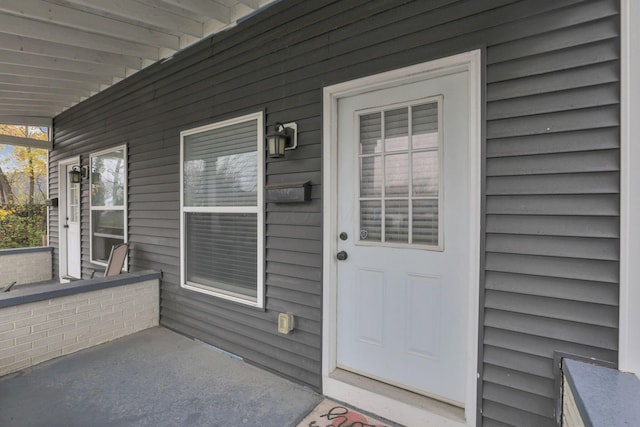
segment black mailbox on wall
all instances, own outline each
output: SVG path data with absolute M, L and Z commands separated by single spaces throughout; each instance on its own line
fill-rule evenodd
M 271 203 L 294 203 L 305 202 L 311 200 L 311 184 L 309 180 L 304 182 L 291 182 L 265 185 L 266 198 L 266 202 Z

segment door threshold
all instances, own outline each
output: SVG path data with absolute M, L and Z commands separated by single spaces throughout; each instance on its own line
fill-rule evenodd
M 421 395 L 350 372 L 340 369 L 336 369 L 324 379 L 323 393 L 329 397 L 369 412 L 378 416 L 406 426 L 437 427 L 461 427 L 466 426 L 464 409 Z

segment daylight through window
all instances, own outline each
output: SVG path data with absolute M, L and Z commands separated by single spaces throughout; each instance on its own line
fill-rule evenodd
M 90 160 L 90 197 L 91 219 L 91 262 L 106 265 L 112 245 L 126 242 L 126 225 L 127 177 L 126 146 L 121 146 L 114 149 L 92 154 Z

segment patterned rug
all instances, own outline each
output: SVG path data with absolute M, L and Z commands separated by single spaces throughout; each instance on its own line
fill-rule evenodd
M 305 418 L 299 423 L 297 427 L 390 427 L 390 425 L 369 416 L 356 411 L 339 403 L 325 399 Z

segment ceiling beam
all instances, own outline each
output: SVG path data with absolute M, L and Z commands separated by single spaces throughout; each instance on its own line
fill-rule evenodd
M 162 32 L 132 24 L 67 7 L 56 5 L 40 0 L 1 0 L 0 5 L 0 11 L 5 11 L 14 15 L 52 23 L 79 30 L 116 37 L 122 39 L 157 47 L 166 47 L 179 50 L 179 37 L 166 32 Z
M 45 117 L 51 117 L 56 116 L 59 110 L 55 109 L 48 109 L 42 108 L 38 109 L 28 108 L 22 108 L 16 107 L 14 108 L 0 108 L 0 116 L 6 115 L 11 116 L 29 116 L 31 115 Z
M 42 69 L 75 72 L 108 77 L 124 77 L 126 67 L 108 64 L 97 64 L 88 62 L 65 59 L 28 53 L 0 49 L 0 64 L 9 64 L 40 68 Z
M 49 102 L 52 101 L 58 101 L 67 104 L 80 101 L 80 97 L 78 96 L 59 94 L 48 94 L 26 93 L 22 92 L 0 91 L 0 100 L 29 100 Z
M 259 1 L 242 1 L 235 4 L 232 8 L 232 14 L 231 18 L 233 22 L 241 22 L 246 19 L 254 13 L 259 7 Z
M 113 64 L 135 69 L 139 69 L 143 68 L 143 58 L 141 57 L 117 54 L 81 47 L 73 46 L 37 39 L 7 34 L 0 32 L 0 45 L 2 49 L 12 51 L 29 53 L 46 56 L 54 58 L 60 58 L 87 62 L 95 64 Z
M 131 23 L 140 23 L 160 29 L 168 30 L 171 33 L 178 35 L 185 33 L 197 37 L 203 37 L 203 26 L 201 22 L 171 13 L 170 13 L 159 8 L 128 0 L 71 0 L 66 3 L 72 3 L 77 5 L 99 10 L 106 16 L 122 18 Z
M 28 115 L 45 116 L 49 116 L 49 114 L 58 110 L 58 107 L 48 106 L 44 105 L 35 107 L 33 106 L 23 106 L 17 105 L 15 106 L 0 106 L 0 114 L 5 115 L 13 115 L 24 116 Z
M 0 116 L 5 115 L 22 115 L 20 116 L 34 115 L 46 117 L 53 117 L 60 113 L 60 112 L 64 111 L 64 108 L 37 108 L 25 106 L 16 106 L 9 108 L 0 105 Z
M 21 99 L 23 100 L 6 99 L 2 98 L 4 99 L 0 99 L 0 108 L 11 108 L 15 107 L 18 108 L 30 106 L 31 107 L 47 107 L 47 109 L 58 109 L 66 107 L 66 103 L 58 100 L 54 101 L 48 100 L 29 100 Z
M 259 8 L 260 6 L 260 0 L 240 0 L 237 2 L 245 5 L 250 8 L 255 10 Z
M 33 86 L 5 83 L 0 83 L 0 91 L 14 92 L 36 94 L 59 94 L 69 96 L 69 95 L 81 97 L 87 97 L 91 95 L 93 91 L 64 88 L 52 87 Z
M 215 20 L 224 25 L 231 23 L 230 18 L 231 15 L 230 8 L 216 1 L 210 0 L 142 0 L 148 4 L 155 4 L 162 8 L 162 3 L 169 5 L 188 11 L 197 16 Z
M 46 69 L 27 66 L 8 64 L 0 64 L 0 75 L 10 75 L 36 77 L 53 80 L 59 80 L 81 82 L 96 84 L 112 84 L 112 77 L 101 75 L 95 75 L 84 73 Z
M 158 48 L 116 38 L 92 33 L 84 31 L 65 27 L 50 23 L 46 23 L 4 14 L 0 14 L 0 32 L 10 34 L 55 42 L 72 46 L 83 47 L 100 51 L 145 58 L 149 59 L 158 60 L 159 56 Z
M 0 124 L 15 125 L 42 126 L 50 128 L 52 127 L 52 119 L 48 117 L 27 116 L 7 115 L 0 115 Z
M 171 57 L 177 51 L 209 35 L 234 25 L 243 17 L 277 0 L 0 0 L 0 115 L 4 117 L 53 116 L 165 57 Z
M 21 146 L 37 148 L 43 148 L 49 150 L 53 149 L 51 141 L 36 140 L 36 139 L 20 137 L 6 135 L 0 134 L 0 144 L 5 144 L 17 146 Z M 2 116 L 0 116 L 1 121 Z
M 45 78 L 0 74 L 0 84 L 6 84 L 41 87 L 78 90 L 82 90 L 91 92 L 100 90 L 100 85 L 96 83 L 82 82 L 63 80 L 49 79 Z

